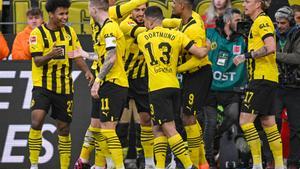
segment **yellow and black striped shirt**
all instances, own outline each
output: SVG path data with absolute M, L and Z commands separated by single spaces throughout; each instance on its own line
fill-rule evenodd
M 32 61 L 32 76 L 33 86 L 42 87 L 59 94 L 70 94 L 74 92 L 73 86 L 73 82 L 71 74 L 72 72 L 72 60 L 68 56 L 68 52 L 70 52 L 81 47 L 80 43 L 76 34 L 73 28 L 69 26 L 66 26 L 56 31 L 53 31 L 47 28 L 45 24 L 43 24 L 32 31 L 30 35 L 30 51 L 33 58 Z M 34 57 L 39 56 L 45 56 L 53 50 L 54 43 L 56 47 L 60 47 L 64 49 L 64 55 L 58 58 L 50 60 L 47 64 L 39 67 L 35 66 Z
M 116 52 L 117 58 L 113 66 L 109 72 L 105 77 L 104 81 L 109 81 L 123 87 L 128 87 L 128 81 L 125 70 L 124 69 L 124 57 L 125 53 L 126 43 L 123 32 L 121 30 L 118 24 L 114 21 L 108 18 L 109 19 L 106 19 L 101 28 L 100 25 L 96 23 L 99 27 L 98 32 L 93 32 L 93 34 L 98 35 L 95 38 L 94 49 L 98 56 L 98 67 L 101 69 L 105 60 L 107 56 L 107 52 L 111 49 L 115 48 Z
M 120 27 L 123 32 L 125 36 L 126 43 L 125 62 L 125 69 L 128 79 L 133 79 L 145 77 L 147 75 L 147 71 L 145 59 L 142 52 L 139 49 L 136 40 L 137 35 L 141 33 L 146 31 L 146 28 L 137 24 L 131 17 L 132 16 L 128 16 L 125 20 L 120 23 Z

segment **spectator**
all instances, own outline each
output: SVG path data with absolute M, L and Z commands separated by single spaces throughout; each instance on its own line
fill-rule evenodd
M 278 92 L 279 110 L 277 111 L 282 111 L 284 107 L 287 109 L 287 113 L 290 131 L 290 150 L 287 163 L 288 163 L 288 169 L 295 169 L 300 167 L 300 126 L 299 119 L 300 121 L 300 116 L 299 112 L 300 108 L 299 102 L 300 102 L 300 55 L 300 25 L 292 27 L 294 22 L 293 17 L 293 12 L 291 8 L 287 7 L 282 7 L 275 13 L 275 17 L 278 25 L 278 30 L 281 36 L 285 35 L 285 39 L 284 43 L 280 43 L 281 45 L 279 51 L 276 56 L 280 73 L 279 78 L 280 86 Z M 282 41 L 283 38 L 279 39 Z M 284 24 L 282 23 L 287 22 Z
M 29 51 L 29 37 L 32 30 L 36 27 L 40 26 L 43 22 L 43 16 L 42 11 L 38 8 L 33 8 L 29 10 L 28 10 L 26 14 L 27 18 L 27 25 L 24 30 L 18 33 L 14 41 L 12 49 L 12 60 L 31 60 L 31 55 Z
M 299 25 L 300 23 L 300 5 L 295 5 L 293 6 L 294 12 L 294 19 L 297 25 Z
M 5 57 L 6 59 L 9 53 L 9 49 L 6 41 L 2 33 L 0 31 L 0 45 L 1 43 L 0 52 L 0 61 L 4 59 Z
M 206 29 L 207 28 L 215 28 L 216 26 L 216 22 L 215 22 L 218 17 L 222 16 L 227 8 L 231 8 L 231 0 L 212 0 L 212 1 L 204 16 L 202 16 L 203 21 L 204 21 Z
M 215 169 L 217 165 L 214 159 L 214 146 L 215 130 L 217 122 L 217 109 L 218 105 L 222 105 L 224 108 L 224 120 L 218 131 L 219 136 L 234 124 L 238 124 L 240 97 L 238 93 L 234 92 L 234 88 L 244 86 L 247 79 L 246 72 L 246 65 L 242 64 L 238 66 L 234 66 L 233 59 L 234 57 L 246 51 L 246 44 L 244 39 L 241 34 L 236 33 L 237 27 L 237 23 L 242 20 L 241 13 L 238 9 L 227 8 L 223 16 L 217 18 L 217 22 L 223 22 L 223 26 L 214 28 L 207 29 L 207 37 L 211 42 L 211 50 L 209 53 L 209 58 L 212 63 L 212 68 L 214 76 L 207 101 L 207 105 L 204 110 L 205 116 L 205 127 L 204 134 L 206 157 L 209 163 L 210 169 Z
M 277 51 L 282 52 L 283 49 L 286 43 L 287 39 L 289 35 L 293 30 L 291 29 L 294 25 L 294 17 L 293 10 L 289 7 L 285 6 L 277 10 L 277 11 L 275 14 L 275 16 L 277 24 L 276 34 L 277 36 Z

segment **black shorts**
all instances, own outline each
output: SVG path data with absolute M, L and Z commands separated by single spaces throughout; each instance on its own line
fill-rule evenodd
M 91 118 L 99 118 L 100 117 L 99 113 L 100 109 L 100 101 L 101 100 L 92 98 L 92 105 Z
M 246 90 L 246 94 L 241 106 L 241 112 L 254 114 L 263 116 L 266 115 L 275 115 L 275 107 L 276 93 L 278 88 L 278 84 L 275 82 L 270 81 L 266 80 L 254 80 L 250 81 L 247 89 Z
M 40 109 L 45 110 L 47 114 L 51 106 L 51 117 L 67 123 L 71 123 L 72 119 L 73 105 L 73 94 L 58 94 L 56 93 L 41 87 L 33 87 L 32 92 L 31 111 L 38 109 Z
M 121 115 L 125 104 L 126 103 L 128 88 L 120 86 L 110 82 L 105 82 L 100 88 L 99 92 L 98 92 L 100 99 L 98 99 L 99 103 L 99 117 L 101 122 L 118 121 L 119 121 Z
M 169 122 L 174 120 L 175 114 L 178 114 L 180 110 L 180 89 L 174 88 L 164 88 L 166 89 L 162 89 L 155 91 L 149 93 L 150 110 L 152 118 L 154 125 L 161 125 L 166 122 Z
M 149 102 L 148 83 L 148 77 L 142 77 L 144 78 L 131 79 L 129 80 L 129 84 L 128 97 L 134 99 L 138 112 L 150 112 Z
M 210 65 L 206 65 L 200 69 L 195 72 L 191 73 L 187 73 L 183 75 L 182 102 L 183 109 L 183 113 L 187 115 L 196 115 L 196 113 L 200 111 L 202 107 L 206 105 L 206 101 L 210 88 L 212 80 L 212 70 Z
M 230 91 L 213 91 L 211 90 L 208 95 L 207 99 L 206 106 L 208 106 L 212 107 L 217 108 L 218 105 L 225 107 L 230 104 L 235 103 L 240 103 L 241 101 L 241 95 L 238 93 Z

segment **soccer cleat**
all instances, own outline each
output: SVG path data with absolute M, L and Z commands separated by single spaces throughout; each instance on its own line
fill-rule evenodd
M 74 169 L 90 169 L 91 168 L 90 164 L 86 163 L 83 163 L 81 159 L 79 157 L 74 166 Z

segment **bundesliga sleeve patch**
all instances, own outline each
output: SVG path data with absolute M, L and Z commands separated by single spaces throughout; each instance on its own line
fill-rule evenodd
M 115 48 L 116 46 L 116 38 L 114 37 L 107 37 L 106 39 L 105 37 L 106 48 Z
M 32 36 L 31 35 L 29 40 L 30 44 L 36 45 L 37 43 L 37 36 L 35 35 Z

